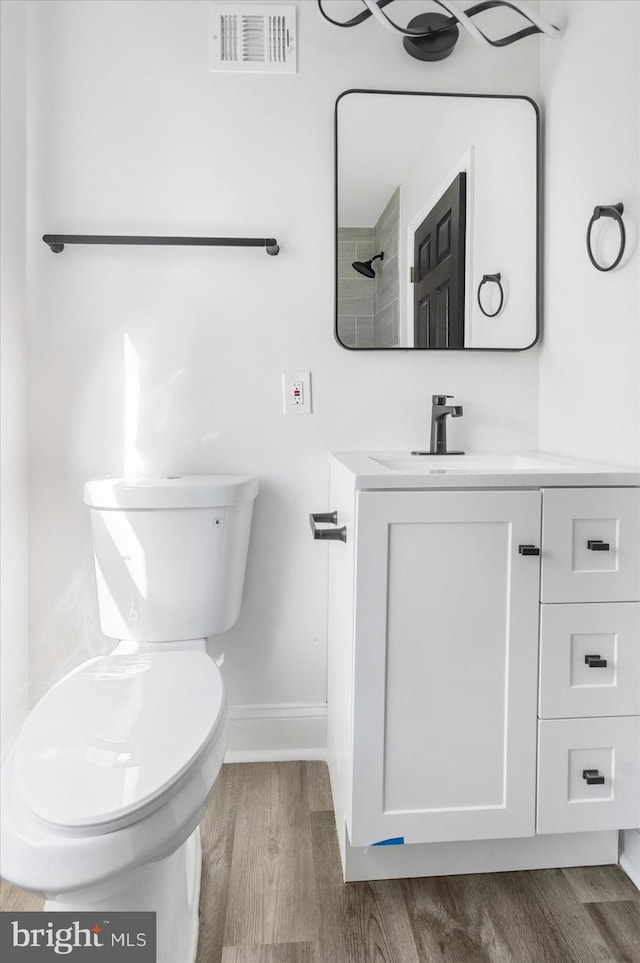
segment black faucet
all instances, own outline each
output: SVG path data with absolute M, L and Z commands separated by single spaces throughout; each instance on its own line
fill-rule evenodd
M 430 454 L 464 454 L 464 451 L 447 451 L 446 418 L 449 414 L 454 418 L 463 416 L 463 405 L 447 405 L 447 399 L 454 397 L 449 395 L 433 394 L 432 399 L 431 432 L 430 439 Z

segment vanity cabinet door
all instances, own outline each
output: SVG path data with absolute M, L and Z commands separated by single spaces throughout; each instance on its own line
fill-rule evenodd
M 530 836 L 534 834 L 538 602 L 541 493 L 532 491 L 358 492 L 356 514 L 355 575 L 355 629 L 351 799 L 347 820 L 351 844 L 359 847 L 401 837 L 406 843 Z

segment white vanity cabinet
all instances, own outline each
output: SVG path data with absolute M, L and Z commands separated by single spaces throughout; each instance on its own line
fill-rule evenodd
M 452 457 L 444 467 L 426 459 L 413 474 L 411 460 L 342 455 L 331 457 L 331 507 L 347 538 L 330 546 L 328 754 L 337 822 L 346 879 L 613 862 L 618 829 L 640 825 L 640 504 L 637 472 L 519 467 L 515 459 L 495 472 Z

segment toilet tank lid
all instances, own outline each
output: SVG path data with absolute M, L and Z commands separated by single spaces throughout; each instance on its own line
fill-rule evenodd
M 186 475 L 95 478 L 86 482 L 84 490 L 84 502 L 91 507 L 106 510 L 139 510 L 224 507 L 253 500 L 258 492 L 258 481 L 253 476 L 240 474 L 217 474 L 213 475 Z

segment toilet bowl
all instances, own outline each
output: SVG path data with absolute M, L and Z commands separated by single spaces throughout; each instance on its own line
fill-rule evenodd
M 46 910 L 149 910 L 157 912 L 157 963 L 193 963 L 197 949 L 200 848 L 198 826 L 223 761 L 227 728 L 226 700 L 220 670 L 206 652 L 205 636 L 227 629 L 239 615 L 253 502 L 258 484 L 247 476 L 189 476 L 169 479 L 103 479 L 87 483 L 84 496 L 91 509 L 101 626 L 106 635 L 117 628 L 121 640 L 112 654 L 88 660 L 59 681 L 33 709 L 2 768 L 1 872 L 10 882 L 44 893 Z

